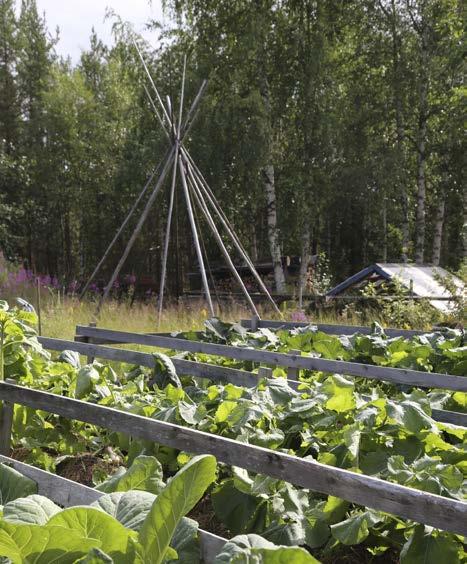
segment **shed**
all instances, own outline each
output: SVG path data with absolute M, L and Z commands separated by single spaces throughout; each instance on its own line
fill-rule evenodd
M 331 298 L 352 291 L 357 292 L 369 282 L 379 284 L 393 280 L 396 276 L 405 288 L 412 291 L 414 296 L 430 298 L 443 298 L 429 300 L 430 304 L 435 308 L 443 312 L 450 312 L 453 303 L 448 300 L 453 294 L 442 284 L 442 280 L 448 278 L 458 289 L 458 297 L 465 292 L 465 286 L 461 279 L 438 266 L 397 263 L 375 263 L 356 273 L 328 291 L 327 296 Z

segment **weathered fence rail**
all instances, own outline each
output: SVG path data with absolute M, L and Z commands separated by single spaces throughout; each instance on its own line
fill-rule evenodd
M 154 368 L 154 357 L 149 353 L 145 353 L 124 349 L 118 349 L 104 346 L 44 337 L 39 337 L 39 341 L 45 348 L 57 351 L 72 350 L 84 355 L 118 362 L 122 362 Z M 177 371 L 183 374 L 206 378 L 216 381 L 230 382 L 237 385 L 248 387 L 254 387 L 262 377 L 261 374 L 204 363 L 171 358 Z M 467 427 L 467 414 L 443 410 L 433 409 L 432 416 L 435 420 Z M 297 391 L 301 382 L 288 378 L 288 385 Z
M 266 320 L 251 318 L 253 319 L 241 319 L 240 324 L 247 329 L 256 330 L 257 328 L 284 329 L 291 329 L 305 327 L 312 325 L 317 327 L 319 331 L 334 335 L 351 335 L 359 333 L 368 335 L 372 333 L 372 328 L 367 326 L 344 325 L 315 323 L 313 321 L 305 322 L 301 322 L 273 320 Z M 390 337 L 400 337 L 409 338 L 427 333 L 427 331 L 413 330 L 406 330 L 394 328 L 384 328 L 385 334 Z
M 290 368 L 339 373 L 390 382 L 428 388 L 439 388 L 467 392 L 467 378 L 458 376 L 436 373 L 431 373 L 399 368 L 382 367 L 360 363 L 301 356 L 296 354 L 287 354 L 241 347 L 193 341 L 176 337 L 157 336 L 111 330 L 85 326 L 76 326 L 76 333 L 78 338 L 83 337 L 90 339 L 104 339 L 118 343 L 131 343 L 161 348 L 217 355 L 239 360 L 243 360 Z
M 0 463 L 7 465 L 33 480 L 37 483 L 38 489 L 38 493 L 50 499 L 57 504 L 65 508 L 80 505 L 89 505 L 105 494 L 97 490 L 32 466 L 18 461 L 7 456 L 0 455 Z M 198 529 L 201 556 L 204 563 L 207 564 L 214 562 L 216 556 L 221 550 L 227 539 L 203 530 Z
M 39 337 L 38 340 L 45 348 L 58 351 L 73 350 L 81 354 L 91 357 L 98 357 L 114 361 L 121 362 L 154 368 L 154 358 L 152 354 L 139 352 L 126 349 L 120 349 L 93 344 L 43 337 Z M 224 367 L 211 364 L 192 361 L 174 358 L 171 358 L 176 370 L 188 375 L 197 376 L 217 380 L 221 380 L 242 386 L 252 386 L 252 373 L 244 370 Z
M 363 475 L 257 446 L 247 444 L 212 434 L 86 402 L 26 388 L 5 382 L 0 382 L 0 400 L 15 403 L 120 432 L 124 429 L 133 437 L 148 440 L 187 452 L 213 454 L 221 462 L 286 481 L 298 486 L 322 493 L 340 497 L 354 503 L 396 515 L 461 535 L 467 535 L 467 503 L 410 488 L 372 477 Z

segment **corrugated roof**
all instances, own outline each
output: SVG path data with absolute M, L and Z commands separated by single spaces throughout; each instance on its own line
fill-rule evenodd
M 461 295 L 465 290 L 465 286 L 461 279 L 451 274 L 443 268 L 436 266 L 421 265 L 398 263 L 377 263 L 362 270 L 331 289 L 328 293 L 329 297 L 337 295 L 354 284 L 374 274 L 378 274 L 387 280 L 397 277 L 406 288 L 409 289 L 412 281 L 414 295 L 420 296 L 441 297 L 451 297 L 452 295 L 442 283 L 442 279 L 449 278 L 458 289 L 458 295 Z M 431 305 L 437 309 L 444 312 L 449 312 L 453 304 L 447 301 L 430 300 Z

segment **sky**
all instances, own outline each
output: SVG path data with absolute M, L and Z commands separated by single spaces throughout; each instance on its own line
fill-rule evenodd
M 41 14 L 45 11 L 48 30 L 54 35 L 56 26 L 60 27 L 60 40 L 56 47 L 58 54 L 65 57 L 69 55 L 75 63 L 79 60 L 81 51 L 89 46 L 89 38 L 93 25 L 99 37 L 106 44 L 112 44 L 111 30 L 112 22 L 108 20 L 104 22 L 107 7 L 111 8 L 124 20 L 132 23 L 136 31 L 142 33 L 146 39 L 154 41 L 155 35 L 144 31 L 144 24 L 150 19 L 163 20 L 161 0 L 102 0 L 37 0 L 38 9 Z

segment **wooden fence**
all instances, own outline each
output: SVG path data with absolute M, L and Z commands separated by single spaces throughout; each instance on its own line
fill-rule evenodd
M 10 405 L 17 404 L 59 415 L 66 418 L 88 423 L 119 432 L 125 429 L 132 437 L 151 441 L 190 453 L 197 454 L 205 453 L 214 455 L 220 462 L 286 481 L 300 487 L 342 498 L 350 502 L 365 506 L 461 535 L 467 535 L 467 503 L 392 483 L 381 479 L 351 472 L 347 470 L 325 465 L 313 460 L 306 460 L 294 456 L 174 424 L 120 411 L 115 409 L 20 386 L 6 382 L 0 382 L 0 399 Z
M 155 364 L 153 354 L 135 351 L 79 342 L 40 337 L 39 341 L 45 348 L 57 351 L 72 350 L 88 357 L 95 357 L 112 361 L 128 363 L 153 368 Z M 230 368 L 204 363 L 172 358 L 173 363 L 178 373 L 205 378 L 215 381 L 230 382 L 236 385 L 247 387 L 254 387 L 265 374 Z M 435 420 L 467 427 L 467 414 L 460 413 L 444 410 L 432 409 L 432 416 Z M 300 387 L 300 382 L 290 378 L 289 374 L 288 382 L 289 386 L 296 390 Z
M 25 476 L 35 481 L 38 487 L 38 493 L 50 499 L 55 503 L 65 508 L 81 505 L 89 505 L 105 494 L 97 490 L 37 468 L 13 459 L 7 456 L 0 455 L 0 463 L 4 464 L 13 468 Z M 214 562 L 216 556 L 221 550 L 227 539 L 198 528 L 198 535 L 200 546 L 200 553 L 202 560 L 205 564 L 210 564 Z
M 312 325 L 317 327 L 319 331 L 334 335 L 351 335 L 358 333 L 367 335 L 372 334 L 372 328 L 367 326 L 344 325 L 316 323 L 312 321 L 303 322 L 295 321 L 265 320 L 259 319 L 254 316 L 250 319 L 242 319 L 240 323 L 244 327 L 251 330 L 256 330 L 259 328 L 282 329 L 291 329 L 305 327 Z M 407 330 L 395 328 L 384 328 L 385 334 L 389 337 L 399 337 L 410 338 L 427 333 L 427 331 L 413 330 Z
M 86 326 L 76 326 L 77 340 L 122 343 L 131 343 L 161 348 L 201 353 L 257 363 L 261 363 L 293 369 L 300 369 L 338 373 L 401 384 L 427 388 L 441 388 L 456 391 L 467 392 L 467 377 L 436 373 L 431 373 L 406 369 L 377 366 L 361 363 L 301 356 L 297 354 L 287 354 L 241 347 L 193 341 L 176 337 L 171 337 L 125 332 Z

